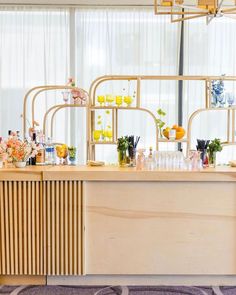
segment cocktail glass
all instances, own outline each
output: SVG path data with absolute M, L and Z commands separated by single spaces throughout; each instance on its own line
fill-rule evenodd
M 102 132 L 101 130 L 94 130 L 93 133 L 93 137 L 94 141 L 99 141 L 101 136 Z
M 123 101 L 123 100 L 122 96 L 116 96 L 116 100 L 115 101 L 117 106 L 120 107 L 122 105 Z
M 103 106 L 105 102 L 105 96 L 101 95 L 100 94 L 97 98 L 98 103 L 100 103 L 100 106 Z
M 106 95 L 106 101 L 109 107 L 110 106 L 111 106 L 114 101 L 114 97 L 113 96 L 109 94 L 110 95 Z
M 70 92 L 68 91 L 62 91 L 61 94 L 62 92 L 63 99 L 65 103 L 68 103 L 69 98 L 70 94 Z
M 226 92 L 225 95 L 225 101 L 227 101 L 229 107 L 230 107 L 234 104 L 235 98 L 235 97 L 234 93 L 232 93 Z
M 113 133 L 111 129 L 107 130 L 106 131 L 106 136 L 108 139 L 108 141 L 111 141 L 113 136 Z
M 67 145 L 57 145 L 56 148 L 57 155 L 59 159 L 59 164 L 62 165 L 66 165 L 67 163 L 68 149 Z
M 132 97 L 130 96 L 124 96 L 124 103 L 127 104 L 127 107 L 130 107 L 133 101 Z
M 76 165 L 76 150 L 77 150 L 75 146 L 71 146 L 69 147 L 68 148 L 69 157 L 70 165 Z

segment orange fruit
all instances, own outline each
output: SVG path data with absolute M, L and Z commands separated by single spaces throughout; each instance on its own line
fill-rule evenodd
M 185 134 L 185 130 L 181 131 L 177 131 L 176 134 L 176 139 L 178 140 L 183 138 Z
M 173 125 L 172 129 L 177 129 L 179 126 L 175 124 L 176 125 Z

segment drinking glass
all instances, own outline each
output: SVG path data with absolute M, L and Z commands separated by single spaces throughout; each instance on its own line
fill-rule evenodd
M 101 136 L 102 132 L 101 130 L 94 130 L 93 133 L 93 138 L 95 141 L 99 141 Z
M 109 107 L 110 106 L 111 106 L 114 101 L 114 97 L 112 95 L 108 94 L 107 96 L 106 94 L 106 101 Z
M 123 100 L 122 96 L 116 96 L 116 104 L 119 108 L 122 104 L 123 102 Z
M 230 93 L 228 92 L 226 93 L 225 94 L 225 101 L 227 101 L 229 107 L 231 107 L 233 104 L 235 100 L 235 96 L 234 93 Z
M 68 91 L 62 91 L 61 94 L 62 92 L 63 99 L 65 103 L 68 103 L 69 98 L 70 94 L 70 92 Z
M 58 158 L 59 158 L 59 164 L 64 165 L 68 164 L 67 163 L 68 149 L 66 145 L 58 145 L 57 147 L 56 145 L 56 150 Z
M 128 106 L 126 107 L 130 107 L 133 101 L 132 97 L 130 96 L 124 96 L 124 103 Z
M 98 103 L 100 103 L 100 106 L 103 106 L 105 102 L 105 96 L 101 95 L 100 94 L 97 98 Z
M 106 131 L 106 136 L 110 142 L 112 139 L 113 134 L 111 129 L 110 129 Z

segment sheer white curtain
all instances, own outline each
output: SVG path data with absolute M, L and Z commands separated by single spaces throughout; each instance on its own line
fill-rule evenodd
M 69 75 L 69 14 L 67 10 L 61 9 L 50 10 L 42 9 L 32 9 L 28 7 L 11 9 L 7 7 L 0 7 L 0 134 L 5 137 L 7 134 L 7 129 L 14 130 L 21 130 L 22 122 L 20 117 L 22 113 L 23 103 L 23 98 L 27 90 L 35 86 L 53 84 L 64 84 Z M 46 95 L 41 95 L 36 103 L 37 114 L 36 118 L 42 126 L 42 117 L 45 109 L 57 101 L 61 101 L 61 94 L 51 93 Z M 62 123 L 60 127 L 56 130 L 58 136 L 65 127 Z M 30 120 L 30 109 L 27 116 Z
M 174 25 L 170 23 L 169 17 L 158 17 L 154 15 L 153 9 L 127 8 L 125 9 L 78 9 L 76 12 L 76 25 L 77 79 L 84 88 L 88 89 L 92 81 L 99 76 L 106 75 L 176 75 L 178 71 L 179 29 L 179 25 Z M 142 106 L 146 107 L 156 113 L 157 108 L 162 107 L 167 113 L 165 120 L 169 125 L 173 125 L 177 120 L 176 104 L 177 94 L 177 83 L 168 81 L 158 82 L 144 82 L 141 87 L 142 99 Z M 152 119 L 148 115 L 137 112 L 130 112 L 126 111 L 119 114 L 119 136 L 132 134 L 141 136 L 140 146 L 147 148 L 151 145 L 155 148 L 155 127 Z M 129 93 L 131 96 L 135 88 L 135 84 L 131 82 L 115 82 L 108 83 L 98 89 L 98 94 L 107 94 L 120 95 Z M 97 146 L 97 158 L 110 161 L 116 161 L 116 147 Z M 96 113 L 96 121 L 98 115 L 102 115 L 104 121 L 108 122 L 111 120 L 105 112 Z M 76 121 L 78 126 L 80 121 Z
M 236 58 L 235 54 L 236 50 L 236 20 L 224 17 L 215 19 L 207 26 L 204 19 L 194 20 L 185 23 L 185 40 L 184 61 L 185 59 L 184 69 L 186 75 L 220 75 L 224 74 L 228 76 L 236 76 Z M 195 147 L 196 138 L 208 139 L 221 138 L 224 142 L 226 139 L 226 112 L 222 111 L 218 112 L 205 113 L 200 115 L 194 120 L 193 129 L 193 138 L 192 147 Z M 192 112 L 198 108 L 204 107 L 205 91 L 203 83 L 197 82 L 189 82 L 184 84 L 184 107 L 185 123 Z M 236 157 L 236 147 L 232 148 L 225 148 L 221 155 L 221 162 L 225 164 L 228 160 Z M 225 82 L 226 91 L 234 92 L 236 96 L 236 83 Z

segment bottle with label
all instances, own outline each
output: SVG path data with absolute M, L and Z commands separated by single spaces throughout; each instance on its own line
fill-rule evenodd
M 151 146 L 149 149 L 149 154 L 146 162 L 147 168 L 146 166 L 147 170 L 152 170 L 154 169 L 154 165 L 153 150 Z
M 32 166 L 36 165 L 36 156 L 32 157 L 29 159 L 29 165 L 34 165 Z M 32 141 L 36 144 L 37 144 L 36 139 L 36 132 L 33 132 L 32 135 Z
M 8 130 L 8 139 L 12 139 L 12 130 Z
M 54 165 L 55 163 L 55 148 L 53 142 L 52 144 L 52 140 L 49 136 L 45 146 L 45 164 L 48 165 Z
M 36 165 L 45 165 L 45 147 L 44 140 L 43 136 L 41 136 L 39 142 L 38 146 L 39 146 L 38 154 L 36 156 Z

